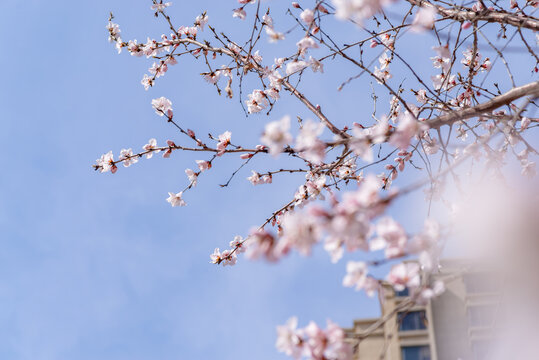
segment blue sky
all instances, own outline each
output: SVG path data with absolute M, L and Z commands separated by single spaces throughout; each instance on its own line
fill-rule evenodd
M 303 326 L 311 319 L 323 324 L 328 317 L 343 326 L 350 326 L 354 318 L 378 315 L 377 302 L 341 286 L 346 258 L 334 266 L 320 248 L 309 259 L 294 255 L 277 265 L 240 260 L 234 268 L 210 266 L 208 256 L 215 247 L 225 248 L 235 234 L 243 234 L 291 198 L 302 177 L 275 178 L 272 186 L 253 187 L 245 181 L 251 169 L 262 170 L 280 166 L 276 160 L 253 162 L 225 190 L 218 187 L 241 162 L 236 158 L 223 158 L 201 179 L 196 190 L 186 194 L 187 208 L 171 208 L 165 200 L 168 191 L 180 191 L 187 182 L 184 172 L 200 155 L 174 153 L 170 159 L 143 160 L 128 169 L 120 168 L 116 175 L 95 173 L 90 167 L 101 154 L 111 149 L 117 155 L 122 147 L 138 149 L 150 138 L 181 140 L 175 131 L 151 111 L 150 100 L 164 95 L 172 100 L 177 120 L 203 137 L 209 131 L 216 135 L 228 129 L 243 144 L 255 144 L 266 120 L 275 120 L 286 114 L 310 117 L 293 98 L 286 95 L 268 119 L 264 116 L 245 117 L 237 100 L 222 98 L 196 74 L 205 70 L 199 63 L 184 59 L 146 93 L 139 82 L 151 62 L 124 54 L 119 57 L 107 41 L 105 26 L 109 10 L 114 12 L 124 39 L 156 37 L 167 30 L 164 23 L 153 18 L 149 1 L 106 0 L 68 2 L 31 0 L 0 3 L 0 38 L 5 47 L 0 59 L 3 70 L 0 101 L 1 141 L 6 152 L 0 185 L 0 359 L 96 359 L 111 360 L 215 358 L 228 359 L 281 359 L 274 349 L 275 327 L 296 314 Z M 326 113 L 340 125 L 371 116 L 370 82 L 354 83 L 340 94 L 334 89 L 351 74 L 346 66 L 326 66 L 326 77 L 306 76 L 305 85 L 314 102 L 327 104 Z M 178 24 L 190 24 L 201 11 L 208 10 L 212 25 L 240 37 L 248 25 L 230 17 L 235 1 L 176 2 L 170 13 Z M 403 50 L 405 55 L 430 54 L 426 43 L 423 49 L 414 47 Z M 414 215 L 397 205 L 393 212 L 404 221 Z M 353 37 L 357 29 L 335 25 L 344 37 Z M 424 206 L 420 199 L 412 204 L 419 215 L 425 215 Z M 270 60 L 276 51 L 263 40 Z M 290 20 L 276 14 L 275 21 L 290 24 Z M 421 64 L 430 63 L 424 55 Z

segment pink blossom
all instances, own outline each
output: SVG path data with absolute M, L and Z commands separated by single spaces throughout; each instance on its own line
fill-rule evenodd
M 297 329 L 297 318 L 293 317 L 287 321 L 285 325 L 277 327 L 277 336 L 276 348 L 280 351 L 299 360 L 303 355 L 313 360 L 333 359 L 336 360 L 351 360 L 353 357 L 353 351 L 352 347 L 347 341 L 344 331 L 336 324 L 328 320 L 326 330 L 321 329 L 316 323 L 312 321 L 303 329 Z
M 168 66 L 163 62 L 157 63 L 158 62 L 154 62 L 149 70 L 150 73 L 154 75 L 155 75 L 156 78 L 158 78 L 165 75 L 166 71 L 168 70 Z
M 165 64 L 172 66 L 177 64 L 178 62 L 174 56 L 168 56 L 166 60 L 165 59 Z
M 235 236 L 233 240 L 231 241 L 230 241 L 229 245 L 232 249 L 236 249 L 236 253 L 240 254 L 244 252 L 245 252 L 245 248 L 243 245 L 244 240 L 243 239 L 241 236 Z
M 248 112 L 251 113 L 256 113 L 262 111 L 264 108 L 268 106 L 268 101 L 266 96 L 263 91 L 259 90 L 255 90 L 250 94 L 248 95 L 248 99 L 246 103 L 248 108 Z
M 215 248 L 213 253 L 211 254 L 210 255 L 211 263 L 216 264 L 220 264 L 222 260 L 221 253 L 219 248 Z
M 525 160 L 524 160 L 520 162 L 522 167 L 521 174 L 524 176 L 531 178 L 535 177 L 537 174 L 536 167 L 536 163 L 531 161 Z
M 407 288 L 413 289 L 418 287 L 420 284 L 419 268 L 419 264 L 412 262 L 408 262 L 406 263 L 402 263 L 395 265 L 391 268 L 390 272 L 387 278 L 388 282 L 393 285 L 394 289 L 397 291 L 401 291 Z
M 263 24 L 271 28 L 273 28 L 273 20 L 269 13 L 267 13 L 263 15 Z
M 439 56 L 429 58 L 433 61 L 433 67 L 436 68 L 440 68 L 445 72 L 449 71 L 449 69 L 451 65 L 451 60 L 450 58 L 446 58 Z
M 304 69 L 308 67 L 308 63 L 302 60 L 295 60 L 290 62 L 289 62 L 286 67 L 286 74 L 289 76 Z
M 247 178 L 253 185 L 270 184 L 272 183 L 272 178 L 271 174 L 266 174 L 261 176 L 257 171 L 252 170 L 252 174 L 251 176 Z
M 351 19 L 361 24 L 364 20 L 369 18 L 379 11 L 381 10 L 383 4 L 387 3 L 390 1 L 370 0 L 332 0 L 333 5 L 335 6 L 336 10 L 335 16 L 340 19 L 345 20 Z
M 265 127 L 264 133 L 260 141 L 269 148 L 269 153 L 274 156 L 276 156 L 282 152 L 284 147 L 292 141 L 292 137 L 289 132 L 290 126 L 290 116 L 284 116 L 281 120 L 268 123 Z
M 146 158 L 148 159 L 152 158 L 154 153 L 158 153 L 161 151 L 156 149 L 157 145 L 156 139 L 154 138 L 153 138 L 149 140 L 148 144 L 147 144 L 143 146 L 143 150 L 148 151 L 147 155 L 146 153 Z
M 261 181 L 261 177 L 259 173 L 253 170 L 252 171 L 252 175 L 249 177 L 247 177 L 247 180 L 251 182 L 251 184 L 256 185 L 262 184 L 265 182 Z
M 411 31 L 416 32 L 421 32 L 432 29 L 435 21 L 435 17 L 437 13 L 436 9 L 432 6 L 427 7 L 421 7 L 418 11 L 412 23 Z
M 212 72 L 203 76 L 206 81 L 211 84 L 215 84 L 214 85 L 219 81 L 221 75 L 219 70 Z
M 102 173 L 110 171 L 114 174 L 117 170 L 117 168 L 114 162 L 114 159 L 112 151 L 109 151 L 109 152 L 103 155 L 98 159 L 96 161 L 97 164 L 100 168 L 100 172 Z
M 170 2 L 162 3 L 161 1 L 161 3 L 157 3 L 152 5 L 151 8 L 153 10 L 160 12 L 164 11 L 165 8 L 170 6 L 173 4 Z
M 380 70 L 382 70 L 388 67 L 391 62 L 391 56 L 389 56 L 387 51 L 386 51 L 378 59 L 380 64 Z
M 422 137 L 424 141 L 423 145 L 425 153 L 429 155 L 432 155 L 437 153 L 439 149 L 439 145 L 436 139 L 437 138 L 431 138 L 427 131 L 426 131 Z
M 166 200 L 173 206 L 171 207 L 182 206 L 186 206 L 186 202 L 182 199 L 183 191 L 178 192 L 180 193 L 174 193 L 168 192 L 169 196 Z
M 306 24 L 310 26 L 314 21 L 315 19 L 313 10 L 309 9 L 305 9 L 300 15 L 300 19 Z
M 318 138 L 322 133 L 324 129 L 324 124 L 309 120 L 305 123 L 304 123 L 296 140 L 296 146 L 300 151 L 300 155 L 307 160 L 315 164 L 321 164 L 325 157 L 326 144 Z
M 218 136 L 217 150 L 218 150 L 217 155 L 218 156 L 220 156 L 224 154 L 227 146 L 230 144 L 231 138 L 231 132 L 229 131 L 225 131 L 224 133 Z
M 379 281 L 372 277 L 367 277 L 367 278 L 363 287 L 363 289 L 365 292 L 369 297 L 373 297 L 376 293 L 377 292 L 382 292 L 382 290 L 381 285 Z
M 285 325 L 277 326 L 277 336 L 276 347 L 279 352 L 284 352 L 286 355 L 291 356 L 296 359 L 300 359 L 303 351 L 303 346 L 301 337 L 301 333 L 297 329 L 297 325 L 298 321 L 296 317 L 292 317 L 287 321 Z
M 428 99 L 426 95 L 426 90 L 424 89 L 422 89 L 418 91 L 416 96 L 416 100 L 421 103 L 426 103 Z
M 232 250 L 225 250 L 221 253 L 221 257 L 223 266 L 224 266 L 231 265 L 229 266 L 235 265 L 237 260 L 237 256 L 236 252 L 232 252 Z
M 376 250 L 385 249 L 385 254 L 386 258 L 395 258 L 403 255 L 405 251 L 404 251 L 407 241 L 407 236 L 403 227 L 390 217 L 383 217 L 377 222 L 376 229 L 377 237 L 370 242 L 371 250 L 375 251 Z
M 352 131 L 354 136 L 350 143 L 350 147 L 354 152 L 357 155 L 363 160 L 367 162 L 372 162 L 373 158 L 371 146 L 372 145 L 369 138 L 367 133 L 362 129 L 358 127 L 354 127 Z
M 266 34 L 269 36 L 270 42 L 276 42 L 280 40 L 284 40 L 285 37 L 284 34 L 276 31 L 271 27 L 266 27 Z
M 127 149 L 122 149 L 120 153 L 119 160 L 123 162 L 124 167 L 129 167 L 129 166 L 138 162 L 138 156 L 133 156 L 133 152 L 131 148 Z
M 142 46 L 142 51 L 147 57 L 148 58 L 154 56 L 156 56 L 158 53 L 157 47 L 157 43 L 156 41 L 149 38 L 147 38 L 147 42 Z
M 415 302 L 420 305 L 427 305 L 429 301 L 438 296 L 442 294 L 445 290 L 445 285 L 443 281 L 437 280 L 431 286 L 423 288 L 419 292 L 415 297 Z
M 278 260 L 282 254 L 278 254 L 275 250 L 276 242 L 274 236 L 268 232 L 264 230 L 254 230 L 247 241 L 247 247 L 246 254 L 247 258 L 254 260 L 264 257 L 267 261 L 274 262 Z
M 355 162 L 352 158 L 348 158 L 348 159 L 344 161 L 343 165 L 339 166 L 337 176 L 342 179 L 343 179 L 347 178 L 353 174 L 357 166 L 356 166 Z
M 151 87 L 153 86 L 154 80 L 146 74 L 144 74 L 142 81 L 141 79 L 141 83 L 144 87 L 146 91 L 147 90 Z
M 252 58 L 256 63 L 261 64 L 263 60 L 262 54 L 261 56 L 259 49 L 253 54 L 251 56 Z
M 186 175 L 187 175 L 191 185 L 194 186 L 198 185 L 197 184 L 198 177 L 198 173 L 194 172 L 193 170 L 188 168 L 188 169 L 185 170 Z
M 281 224 L 283 234 L 278 244 L 279 252 L 282 253 L 287 253 L 289 249 L 295 249 L 302 255 L 307 256 L 311 254 L 312 248 L 319 240 L 321 234 L 321 230 L 312 217 L 293 211 L 295 212 L 287 212 L 283 217 Z
M 192 38 L 196 37 L 196 36 L 198 32 L 198 27 L 194 26 L 192 27 L 187 27 L 185 33 L 185 35 Z
M 375 76 L 376 80 L 379 84 L 381 84 L 385 83 L 388 79 L 392 78 L 392 74 L 389 71 L 389 67 L 387 67 L 379 69 L 379 68 L 375 66 L 375 71 L 374 69 L 373 75 Z
M 424 130 L 425 125 L 417 121 L 413 115 L 408 112 L 399 117 L 398 127 L 396 131 L 391 135 L 390 139 L 390 143 L 394 146 L 399 148 L 402 150 L 406 150 L 410 144 L 411 139 L 416 135 L 417 135 L 420 130 Z
M 318 359 L 324 359 L 324 353 L 327 342 L 326 334 L 324 332 L 315 322 L 311 321 L 304 329 L 305 334 L 308 336 L 307 345 L 308 352 L 311 358 Z
M 451 59 L 451 54 L 449 50 L 448 45 L 442 45 L 444 46 L 439 46 L 431 48 L 438 54 L 439 58 L 440 56 L 443 60 L 450 59 Z
M 300 40 L 300 41 L 296 43 L 297 48 L 298 47 L 300 54 L 304 54 L 308 49 L 312 48 L 314 49 L 319 47 L 315 40 L 311 37 L 305 37 Z
M 380 200 L 379 193 L 382 185 L 380 181 L 375 175 L 369 174 L 361 184 L 358 190 L 354 193 L 350 194 L 351 200 L 356 202 L 361 206 L 365 208 L 369 208 L 375 205 Z
M 274 101 L 279 99 L 280 97 L 279 90 L 278 90 L 274 88 L 269 88 L 265 90 L 264 89 L 264 94 L 269 98 L 273 99 Z
M 316 73 L 317 72 L 323 73 L 324 71 L 324 66 L 321 62 L 316 59 L 312 57 L 310 57 L 309 61 L 312 71 Z
M 152 106 L 157 114 L 161 116 L 167 115 L 167 117 L 172 117 L 168 115 L 172 113 L 172 105 L 171 101 L 164 97 L 160 97 L 160 98 L 152 100 Z
M 346 266 L 346 271 L 347 273 L 343 280 L 343 286 L 348 287 L 355 287 L 355 290 L 361 290 L 364 286 L 366 282 L 368 270 L 366 262 L 359 262 L 349 261 Z
M 351 345 L 346 341 L 346 337 L 344 332 L 342 328 L 337 325 L 330 320 L 328 320 L 326 330 L 325 329 L 328 345 L 327 343 L 326 348 L 324 354 L 325 358 L 330 359 L 349 360 L 353 359 L 353 349 Z
M 242 20 L 244 20 L 246 17 L 246 12 L 243 8 L 233 9 L 233 17 L 237 17 Z
M 196 162 L 201 172 L 202 172 L 211 168 L 211 162 L 203 160 L 196 160 Z
M 135 40 L 129 40 L 128 44 L 127 49 L 131 54 L 133 56 L 140 57 L 143 55 L 144 55 L 140 47 L 137 43 L 137 42 L 136 38 Z
M 176 145 L 173 141 L 169 140 L 167 140 L 167 145 L 170 147 L 164 151 L 163 158 L 169 158 L 172 153 L 172 152 L 176 146 Z
M 451 87 L 456 85 L 456 79 L 455 75 L 452 75 L 448 77 L 446 74 L 442 73 L 435 76 L 431 76 L 432 82 L 433 80 L 433 85 L 436 90 L 443 89 L 447 90 Z
M 195 22 L 195 26 L 199 28 L 201 29 L 199 30 L 203 30 L 205 25 L 207 24 L 209 19 L 206 13 L 205 13 L 196 17 Z

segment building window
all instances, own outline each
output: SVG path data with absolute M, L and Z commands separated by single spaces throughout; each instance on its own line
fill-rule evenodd
M 415 311 L 399 313 L 398 316 L 399 327 L 399 331 L 422 330 L 427 328 L 427 320 L 425 310 Z
M 468 308 L 468 320 L 470 326 L 477 326 L 484 327 L 492 325 L 495 308 L 492 304 L 487 306 L 472 306 Z
M 409 296 L 409 290 L 410 289 L 406 288 L 400 291 L 396 291 L 395 294 L 396 297 L 405 297 Z
M 492 274 L 484 273 L 470 273 L 465 275 L 464 280 L 466 288 L 467 293 L 472 294 L 485 293 L 489 293 L 496 292 L 497 288 L 497 282 L 496 278 Z
M 402 360 L 431 360 L 430 349 L 428 345 L 423 345 L 425 346 L 405 346 L 401 348 L 401 354 Z

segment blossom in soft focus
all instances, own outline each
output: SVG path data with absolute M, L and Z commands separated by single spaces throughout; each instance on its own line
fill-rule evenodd
M 421 124 L 411 113 L 406 113 L 399 117 L 398 121 L 398 125 L 396 131 L 391 135 L 390 139 L 390 143 L 396 147 L 402 150 L 406 150 L 409 146 L 412 138 L 417 135 L 420 130 L 424 130 L 427 126 L 425 124 Z
M 362 289 L 366 283 L 368 270 L 367 265 L 365 262 L 358 261 L 358 262 L 353 261 L 349 261 L 346 266 L 346 275 L 343 280 L 343 286 L 348 287 L 355 287 L 356 291 Z
M 296 148 L 300 151 L 300 155 L 306 159 L 306 160 L 315 164 L 321 164 L 325 157 L 326 144 L 318 138 L 324 132 L 324 124 L 310 120 L 308 121 L 304 123 L 296 139 Z
M 292 141 L 292 137 L 289 132 L 290 126 L 290 116 L 285 116 L 280 120 L 271 122 L 265 125 L 265 129 L 263 135 L 261 139 L 262 144 L 266 145 L 269 149 L 270 154 L 275 156 L 282 152 L 284 147 Z
M 421 32 L 429 30 L 433 27 L 435 21 L 435 17 L 437 12 L 433 6 L 429 6 L 427 7 L 421 7 L 417 12 L 412 24 L 411 30 L 414 32 Z
M 305 214 L 294 211 L 295 212 L 288 212 L 283 218 L 281 224 L 283 234 L 278 245 L 280 253 L 287 253 L 289 249 L 294 249 L 301 253 L 302 255 L 307 256 L 311 254 L 312 248 L 320 239 L 321 233 L 321 229 L 318 225 L 313 217 L 307 216 Z
M 320 359 L 351 360 L 353 356 L 353 350 L 351 344 L 346 341 L 346 337 L 343 329 L 328 319 L 326 329 L 321 329 L 315 322 L 311 321 L 305 328 L 297 329 L 298 321 L 296 317 L 289 319 L 285 325 L 277 326 L 277 337 L 276 346 L 277 350 L 299 360 L 303 356 L 312 359 Z
M 300 15 L 300 19 L 307 25 L 311 25 L 314 21 L 314 14 L 313 10 L 309 9 L 305 9 Z
M 375 251 L 376 250 L 385 249 L 385 254 L 386 258 L 393 258 L 401 256 L 405 253 L 405 248 L 408 239 L 405 231 L 403 227 L 393 219 L 391 217 L 385 216 L 379 220 L 376 226 L 376 232 L 378 236 L 372 240 L 371 239 L 370 246 L 371 250 Z
M 298 320 L 296 317 L 292 317 L 287 321 L 285 325 L 277 326 L 277 336 L 276 347 L 278 351 L 283 352 L 287 355 L 297 359 L 301 357 L 303 351 L 301 341 L 300 334 L 297 329 Z
M 420 284 L 420 274 L 419 276 L 420 266 L 415 262 L 408 262 L 404 263 L 400 263 L 392 267 L 387 277 L 387 281 L 393 286 L 396 291 L 402 291 L 406 288 L 412 289 L 417 288 Z
M 369 0 L 332 0 L 332 2 L 335 7 L 336 11 L 335 16 L 340 19 L 345 20 L 351 19 L 359 23 L 361 23 L 365 20 L 371 17 L 379 11 L 380 11 L 383 5 L 391 1 Z

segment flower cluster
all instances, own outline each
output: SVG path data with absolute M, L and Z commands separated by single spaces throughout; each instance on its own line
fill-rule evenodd
M 298 322 L 297 318 L 293 317 L 287 321 L 285 325 L 277 326 L 277 335 L 276 348 L 280 351 L 296 359 L 304 358 L 315 360 L 329 359 L 340 360 L 352 360 L 353 352 L 351 344 L 347 342 L 344 330 L 330 320 L 328 320 L 326 329 L 321 329 L 316 323 L 310 322 L 305 328 L 297 329 Z
M 420 3 L 414 0 L 405 0 L 402 21 L 396 22 L 387 18 L 384 9 L 393 0 L 335 0 L 317 3 L 309 8 L 294 1 L 287 13 L 295 24 L 278 29 L 268 9 L 263 9 L 253 0 L 239 0 L 231 15 L 243 21 L 252 10 L 252 21 L 236 23 L 250 26 L 248 40 L 239 41 L 209 25 L 207 13 L 201 13 L 190 26 L 175 26 L 166 11 L 172 3 L 154 0 L 151 8 L 172 33 L 140 42 L 136 40 L 122 41 L 120 28 L 111 15 L 107 26 L 108 38 L 120 53 L 124 48 L 133 56 L 151 58 L 152 63 L 141 81 L 147 91 L 183 56 L 194 58 L 204 69 L 197 73 L 220 94 L 232 99 L 237 86 L 245 115 L 258 114 L 255 131 L 261 133 L 260 144 L 243 147 L 242 132 L 235 133 L 234 144 L 230 131 L 210 132 L 207 144 L 175 119 L 171 101 L 165 97 L 154 98 L 150 104 L 158 115 L 177 130 L 181 139 L 169 140 L 160 147 L 154 137 L 137 153 L 130 148 L 122 148 L 116 161 L 111 150 L 96 160 L 95 170 L 116 173 L 120 163 L 127 167 L 161 152 L 168 159 L 174 151 L 206 152 L 185 173 L 188 180 L 181 191 L 169 192 L 167 202 L 173 207 L 186 206 L 185 191 L 201 188 L 200 178 L 228 153 L 239 163 L 222 187 L 227 187 L 237 174 L 254 185 L 271 184 L 284 174 L 305 175 L 289 192 L 286 204 L 275 211 L 245 237 L 234 237 L 226 250 L 215 249 L 210 256 L 211 263 L 225 266 L 234 265 L 243 251 L 247 258 L 276 262 L 293 252 L 308 257 L 318 245 L 328 253 L 332 262 L 338 262 L 346 252 L 371 252 L 378 260 L 348 261 L 342 286 L 364 291 L 371 296 L 389 284 L 397 291 L 408 289 L 415 303 L 425 304 L 444 290 L 443 282 L 430 283 L 428 273 L 438 269 L 443 243 L 441 225 L 431 219 L 425 220 L 422 231 L 407 233 L 407 225 L 386 213 L 387 208 L 405 193 L 423 188 L 428 203 L 440 200 L 449 208 L 453 206 L 442 192 L 451 181 L 460 192 L 460 175 L 454 168 L 465 162 L 486 164 L 480 179 L 493 173 L 498 177 L 509 153 L 513 155 L 524 176 L 536 176 L 535 147 L 530 139 L 525 139 L 526 131 L 536 127 L 538 120 L 530 117 L 529 105 L 539 92 L 538 82 L 517 86 L 521 74 L 514 76 L 502 52 L 483 30 L 483 22 L 501 24 L 500 38 L 505 38 L 509 28 L 519 26 L 510 41 L 520 41 L 537 74 L 536 36 L 537 20 L 525 14 L 539 4 L 536 0 L 520 4 L 515 0 L 489 8 L 481 0 L 472 4 Z M 317 360 L 350 359 L 353 353 L 343 330 L 329 321 L 325 330 L 312 323 L 299 330 L 295 318 L 278 328 L 277 349 L 297 359 L 304 357 Z M 339 90 L 350 83 L 369 76 L 381 85 L 372 87 L 373 108 L 365 112 L 362 105 L 346 104 L 352 110 L 339 119 L 331 118 L 340 102 L 324 108 L 312 100 L 303 80 L 315 73 L 331 72 L 333 79 L 343 74 L 330 67 L 338 59 L 358 70 L 342 80 Z M 415 33 L 432 31 L 436 56 L 431 58 L 435 73 L 426 75 L 398 46 L 405 36 L 420 37 Z M 260 120 L 274 111 L 284 94 L 296 99 L 309 113 L 299 112 L 260 124 Z M 335 18 L 351 23 L 353 29 L 363 28 L 366 38 L 341 42 L 327 25 Z M 402 173 L 411 169 L 422 170 L 429 176 L 400 190 L 394 190 L 393 181 L 403 179 Z M 248 166 L 265 156 L 278 158 L 278 168 L 248 173 Z M 387 276 L 376 277 L 373 267 L 382 264 L 392 265 Z M 498 53 L 498 62 L 483 57 L 485 44 Z M 506 68 L 495 74 L 497 83 L 484 82 L 494 66 Z M 506 70 L 511 87 L 497 84 Z M 394 79 L 406 70 L 406 82 Z M 457 72 L 454 67 L 460 61 L 465 70 Z

